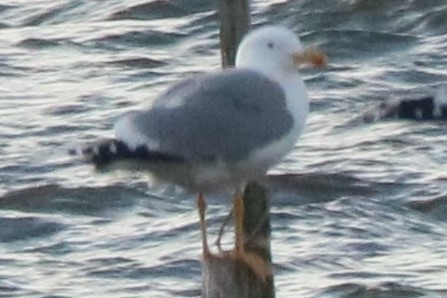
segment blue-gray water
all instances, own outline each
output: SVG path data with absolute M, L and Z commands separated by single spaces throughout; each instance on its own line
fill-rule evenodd
M 73 162 L 65 153 L 71 146 L 103 136 L 110 136 L 113 121 L 127 110 L 150 105 L 156 94 L 173 82 L 194 73 L 218 69 L 220 65 L 217 17 L 212 2 L 204 0 L 141 1 L 59 0 L 3 0 L 0 7 L 0 297 L 197 297 L 200 293 L 200 241 L 194 196 L 172 186 L 157 184 L 142 175 L 125 173 L 101 174 L 94 172 L 91 167 Z M 306 132 L 293 151 L 274 172 L 298 174 L 289 185 L 272 186 L 273 257 L 277 297 L 447 297 L 447 124 L 442 122 L 389 121 L 365 125 L 354 120 L 365 110 L 392 96 L 407 96 L 428 92 L 433 85 L 447 80 L 447 3 L 443 0 L 344 0 L 305 0 L 277 1 L 257 0 L 252 3 L 253 24 L 282 22 L 296 31 L 306 44 L 315 44 L 327 52 L 331 63 L 326 70 L 302 70 L 312 98 L 312 110 Z M 230 199 L 222 195 L 209 197 L 210 234 L 214 235 L 230 207 Z

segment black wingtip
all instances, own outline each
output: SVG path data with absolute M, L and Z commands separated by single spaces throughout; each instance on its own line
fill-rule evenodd
M 175 162 L 177 163 L 186 161 L 183 158 L 162 152 L 148 150 L 147 146 L 142 145 L 135 148 L 132 148 L 122 141 L 115 139 L 109 139 L 107 140 L 103 140 L 95 143 L 89 144 L 81 148 L 71 149 L 68 151 L 69 155 L 76 156 L 80 156 L 85 161 L 93 164 L 98 167 L 105 166 L 116 161 L 129 160 L 153 162 L 161 162 L 170 163 Z
M 431 96 L 424 96 L 426 97 L 403 99 L 385 102 L 373 110 L 369 111 L 363 115 L 363 120 L 367 123 L 376 122 L 380 120 L 393 119 L 402 119 L 419 121 L 442 120 L 447 120 L 447 105 L 441 102 L 437 102 L 435 97 Z

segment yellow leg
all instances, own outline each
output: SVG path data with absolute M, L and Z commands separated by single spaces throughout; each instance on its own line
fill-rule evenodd
M 271 270 L 268 264 L 260 257 L 257 254 L 245 251 L 244 246 L 245 241 L 244 230 L 244 212 L 245 214 L 244 206 L 243 195 L 242 191 L 238 189 L 235 194 L 233 204 L 233 210 L 235 225 L 235 248 L 233 252 L 234 258 L 244 263 L 249 269 L 253 271 L 255 275 L 259 278 L 264 281 L 271 275 Z
M 206 258 L 210 256 L 211 254 L 208 245 L 207 238 L 206 223 L 205 219 L 206 203 L 203 193 L 199 193 L 197 200 L 198 212 L 199 210 L 200 224 L 202 241 L 203 257 Z
M 234 223 L 235 227 L 235 250 L 238 252 L 243 253 L 244 251 L 244 212 L 245 212 L 244 208 L 243 195 L 241 191 L 242 190 L 237 189 L 235 193 L 233 204 Z

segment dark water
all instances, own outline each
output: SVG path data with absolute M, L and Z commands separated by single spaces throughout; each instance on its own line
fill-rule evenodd
M 89 167 L 75 163 L 66 156 L 66 149 L 75 144 L 111 134 L 111 126 L 117 117 L 128 110 L 149 105 L 156 95 L 174 81 L 190 74 L 219 68 L 218 22 L 213 3 L 203 0 L 143 1 L 12 0 L 0 4 L 0 297 L 197 297 L 200 293 L 200 242 L 194 197 L 172 186 L 156 184 L 148 177 L 130 173 L 97 174 Z M 312 99 L 312 111 L 307 130 L 295 149 L 273 172 L 298 175 L 272 182 L 273 254 L 278 297 L 447 297 L 447 139 L 445 122 L 389 121 L 366 125 L 355 120 L 363 111 L 389 98 L 431 92 L 432 86 L 447 80 L 447 3 L 442 0 L 350 0 L 291 1 L 253 1 L 252 6 L 254 24 L 282 23 L 295 30 L 307 44 L 315 44 L 327 52 L 331 63 L 325 71 L 303 70 Z M 229 207 L 229 199 L 224 196 L 209 197 L 210 233 L 214 236 Z

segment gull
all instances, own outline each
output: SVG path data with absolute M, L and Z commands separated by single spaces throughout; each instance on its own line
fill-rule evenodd
M 246 183 L 263 177 L 269 169 L 281 161 L 283 157 L 291 151 L 304 128 L 309 110 L 309 98 L 307 89 L 298 69 L 302 64 L 309 64 L 317 67 L 325 65 L 326 59 L 323 53 L 311 48 L 305 48 L 297 36 L 289 29 L 279 26 L 264 26 L 249 32 L 240 43 L 236 56 L 236 67 L 195 75 L 174 84 L 156 98 L 151 107 L 144 110 L 131 112 L 121 117 L 114 126 L 115 138 L 96 141 L 70 153 L 80 155 L 85 160 L 102 169 L 126 169 L 132 171 L 147 171 L 160 180 L 176 184 L 198 194 L 197 204 L 199 210 L 204 256 L 211 255 L 206 238 L 205 210 L 206 206 L 204 194 L 221 190 L 235 190 L 233 201 L 233 212 L 235 219 L 236 243 L 233 255 L 247 264 L 255 273 L 264 278 L 270 274 L 270 269 L 257 256 L 243 250 L 243 214 L 242 191 Z

